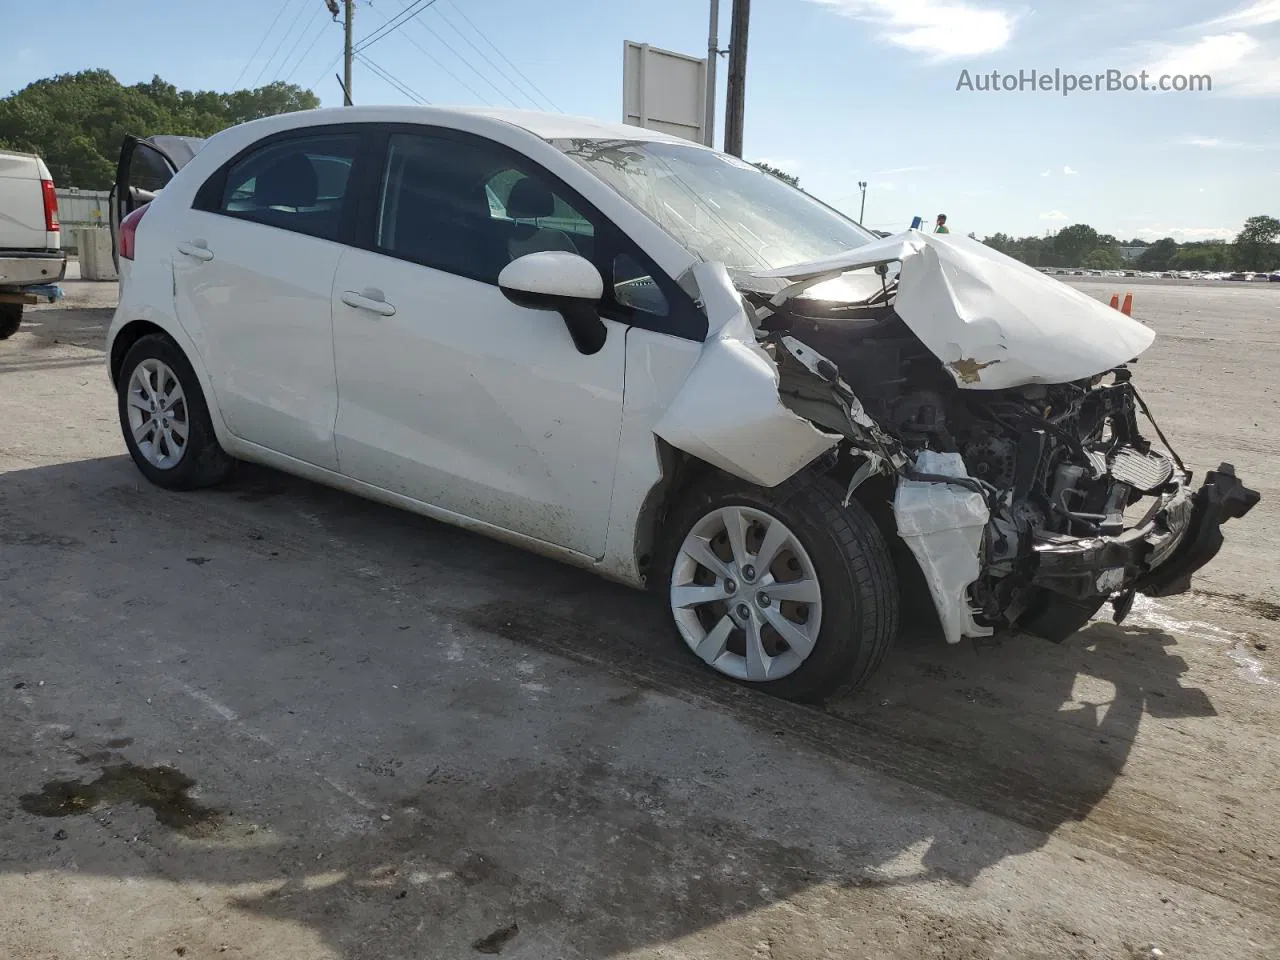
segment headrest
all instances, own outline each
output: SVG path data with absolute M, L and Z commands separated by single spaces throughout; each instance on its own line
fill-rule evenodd
M 554 195 L 542 182 L 532 179 L 526 178 L 517 182 L 511 190 L 507 204 L 507 215 L 513 219 L 531 219 L 551 216 L 554 212 L 555 206 Z
M 263 205 L 282 206 L 294 208 L 309 207 L 316 203 L 318 191 L 318 179 L 312 163 L 302 154 L 294 153 L 282 157 L 257 176 L 254 193 L 255 201 Z

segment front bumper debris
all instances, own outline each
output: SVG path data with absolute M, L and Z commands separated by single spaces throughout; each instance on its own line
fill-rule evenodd
M 1186 486 L 1169 496 L 1159 510 L 1137 526 L 1112 537 L 1077 538 L 1061 535 L 1048 535 L 1033 546 L 1038 564 L 1033 583 L 1077 600 L 1118 597 L 1130 600 L 1135 592 L 1160 598 L 1188 591 L 1192 575 L 1212 560 L 1223 544 L 1222 523 L 1245 516 L 1261 498 L 1259 493 L 1242 485 L 1231 464 L 1222 463 L 1216 471 L 1209 472 L 1203 485 L 1194 493 Z

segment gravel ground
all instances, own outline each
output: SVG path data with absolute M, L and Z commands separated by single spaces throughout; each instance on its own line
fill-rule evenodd
M 265 470 L 245 467 L 221 490 L 175 496 L 146 485 L 125 455 L 101 353 L 115 286 L 68 281 L 64 304 L 32 310 L 22 332 L 0 346 L 0 863 L 0 956 L 28 959 L 212 957 L 342 960 L 500 955 L 510 958 L 1140 958 L 1280 957 L 1280 794 L 1277 782 L 1280 485 L 1271 469 L 1280 450 L 1280 286 L 1135 285 L 1135 313 L 1161 335 L 1138 365 L 1139 383 L 1167 432 L 1198 473 L 1228 459 L 1264 497 L 1189 596 L 1139 604 L 1123 627 L 1100 621 L 1060 646 L 1024 637 L 977 647 L 906 635 L 869 689 L 820 710 L 780 703 L 707 678 L 678 653 L 645 597 L 525 553 Z M 1127 289 L 1118 278 L 1077 284 L 1099 298 Z

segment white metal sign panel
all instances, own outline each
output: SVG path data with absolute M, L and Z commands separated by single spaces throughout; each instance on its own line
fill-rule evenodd
M 704 143 L 704 122 L 706 75 L 706 60 L 626 40 L 624 50 L 624 64 L 623 119 L 625 123 L 682 137 L 700 143 Z

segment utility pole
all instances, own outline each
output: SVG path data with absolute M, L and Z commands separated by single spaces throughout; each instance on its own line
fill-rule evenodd
M 724 146 L 725 152 L 738 157 L 742 157 L 745 104 L 745 90 L 750 0 L 733 0 L 730 35 Z
M 344 0 L 344 105 L 348 106 L 352 105 L 353 22 L 354 16 L 355 0 Z
M 858 221 L 860 225 L 863 223 L 865 214 L 865 206 L 867 183 L 866 181 L 859 181 L 858 185 L 861 191 L 861 200 L 860 215 Z
M 704 130 L 704 144 L 710 147 L 714 147 L 716 105 L 716 87 L 717 63 L 720 52 L 718 46 L 719 0 L 710 0 L 710 17 L 705 85 Z

